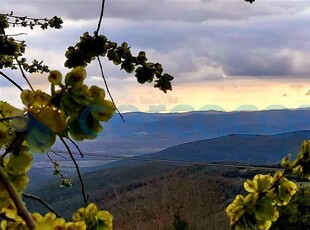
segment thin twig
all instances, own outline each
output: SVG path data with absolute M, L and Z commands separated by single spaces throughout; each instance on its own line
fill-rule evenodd
M 97 59 L 100 67 L 101 75 L 104 81 L 105 87 L 106 85 L 106 88 L 111 100 L 114 105 L 116 110 L 124 123 L 125 123 L 125 120 L 123 116 L 116 106 L 116 105 L 113 98 L 111 94 L 106 80 L 105 77 L 102 64 L 98 55 Z
M 26 193 L 22 193 L 22 197 L 23 196 L 27 198 L 30 198 L 38 201 L 43 205 L 49 210 L 52 212 L 59 218 L 62 216 L 56 211 L 45 201 L 41 198 L 35 195 L 30 194 Z
M 27 33 L 19 33 L 15 34 L 10 34 L 6 36 L 12 36 L 10 37 L 14 36 L 27 35 Z M 16 39 L 15 41 L 17 41 Z
M 60 137 L 60 139 L 63 143 L 69 154 L 75 166 L 79 179 L 81 186 L 82 194 L 85 205 L 86 203 L 87 205 L 88 201 L 85 191 L 84 183 L 81 175 L 79 167 L 72 153 L 70 148 L 63 138 L 64 137 Z
M 19 18 L 24 18 L 29 20 L 33 20 L 46 21 L 49 19 L 45 18 L 36 18 L 24 16 L 18 16 L 11 14 L 0 14 L 1 16 L 5 16 L 7 17 L 21 19 Z
M 29 86 L 34 93 L 34 90 L 31 84 L 26 76 L 20 63 L 17 57 L 15 57 L 15 59 L 18 64 L 18 65 L 23 77 L 26 81 Z
M 68 159 L 64 156 L 63 156 L 55 151 L 51 149 L 49 149 L 49 151 L 58 156 L 63 158 L 64 159 Z M 48 152 L 47 155 L 49 156 Z
M 47 152 L 47 155 L 50 161 L 52 162 L 54 169 L 53 175 L 58 175 L 60 176 L 62 182 L 65 178 L 64 175 L 61 173 L 58 167 L 59 166 L 58 162 L 53 160 Z M 56 174 L 55 173 L 56 171 Z
M 103 79 L 108 93 L 110 97 L 112 102 L 114 105 L 116 109 L 116 110 L 124 123 L 125 123 L 125 121 L 123 116 L 117 108 L 113 98 L 109 90 L 109 88 L 107 84 L 107 82 L 104 75 L 103 69 L 99 56 L 97 57 L 100 68 L 101 74 Z M 105 0 L 102 0 L 101 10 L 98 23 L 97 28 L 94 34 L 96 35 L 94 36 L 98 36 L 98 35 L 102 21 L 103 17 L 104 10 L 105 4 Z
M 26 207 L 22 201 L 20 196 L 16 190 L 10 179 L 5 171 L 3 167 L 0 167 L 0 180 L 4 186 L 10 197 L 14 203 L 16 207 L 18 213 L 26 223 L 30 230 L 31 228 L 31 230 L 35 229 L 35 223 L 29 212 Z
M 13 80 L 1 71 L 0 70 L 0 75 L 1 75 L 5 78 L 15 86 L 21 91 L 23 91 L 23 88 Z
M 70 138 L 68 138 L 73 145 L 74 145 L 83 159 L 84 155 L 78 145 Z
M 49 153 L 45 153 L 47 154 L 47 156 L 52 163 L 55 164 L 54 160 L 50 157 Z
M 106 0 L 102 0 L 101 10 L 99 19 L 97 27 L 97 30 L 95 32 L 95 36 L 97 36 L 99 32 L 102 21 L 104 11 L 105 1 Z

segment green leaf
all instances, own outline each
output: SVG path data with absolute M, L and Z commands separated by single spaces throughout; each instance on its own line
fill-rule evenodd
M 268 174 L 266 175 L 260 174 L 258 174 L 254 176 L 253 181 L 254 186 L 257 191 L 262 192 L 266 192 L 271 186 L 273 179 L 273 177 Z

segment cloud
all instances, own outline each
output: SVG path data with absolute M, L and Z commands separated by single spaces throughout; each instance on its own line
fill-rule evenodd
M 176 5 L 174 0 L 161 0 L 157 1 L 145 0 L 115 0 L 106 2 L 102 31 L 109 38 L 118 42 L 127 41 L 136 53 L 140 50 L 146 50 L 160 62 L 164 64 L 165 69 L 172 70 L 172 74 L 182 77 L 189 76 L 183 73 L 190 73 L 193 79 L 210 80 L 221 78 L 222 73 L 232 76 L 243 76 L 271 78 L 282 77 L 305 77 L 310 73 L 307 53 L 310 53 L 310 43 L 306 42 L 310 34 L 306 28 L 310 19 L 309 6 L 303 1 L 294 2 L 288 1 L 283 1 L 272 4 L 262 1 L 253 5 L 240 1 L 200 0 L 187 0 L 179 1 Z M 67 47 L 76 43 L 80 35 L 86 31 L 94 31 L 96 27 L 101 4 L 100 0 L 34 1 L 12 1 L 4 0 L 2 4 L 2 10 L 13 9 L 18 15 L 30 14 L 34 16 L 58 15 L 64 17 L 64 29 L 59 31 L 50 30 L 41 32 L 29 32 L 33 37 L 29 37 L 29 47 L 45 49 L 45 56 L 49 61 L 54 58 L 47 56 L 54 56 L 55 64 L 59 65 L 59 60 L 63 60 L 63 55 Z
M 100 12 L 100 8 L 101 2 L 100 0 L 1 0 L 1 12 L 8 13 L 12 11 L 17 15 L 23 16 L 40 17 L 38 18 L 46 17 L 50 18 L 56 15 L 63 18 L 72 19 L 93 19 L 98 17 Z
M 287 55 L 282 55 L 281 52 L 272 50 L 260 52 L 260 50 L 254 50 L 248 53 L 242 51 L 231 52 L 223 58 L 223 63 L 222 61 L 224 71 L 229 75 L 243 76 L 262 77 L 270 76 L 273 77 L 289 77 L 293 74 L 292 67 L 292 58 Z
M 306 98 L 305 91 L 308 87 L 310 71 L 310 45 L 309 40 L 310 8 L 307 1 L 277 1 L 273 4 L 269 1 L 258 1 L 251 5 L 241 0 L 235 1 L 211 0 L 113 0 L 106 3 L 101 33 L 105 34 L 109 39 L 120 43 L 126 40 L 135 56 L 140 50 L 146 51 L 149 61 L 163 64 L 164 71 L 174 76 L 173 87 L 183 89 L 187 84 L 192 83 L 205 88 L 210 85 L 220 91 L 222 83 L 229 84 L 239 93 L 240 84 L 244 79 L 260 79 L 271 84 L 274 80 L 293 81 L 298 80 L 305 84 L 299 94 Z M 63 65 L 65 60 L 64 54 L 68 46 L 76 44 L 82 34 L 86 31 L 92 32 L 96 29 L 101 2 L 100 0 L 40 0 L 35 1 L 25 0 L 2 0 L 0 4 L 0 12 L 7 12 L 13 11 L 18 15 L 27 15 L 35 17 L 50 17 L 57 15 L 64 18 L 64 26 L 62 30 L 43 30 L 37 29 L 30 31 L 18 28 L 9 32 L 27 32 L 27 36 L 19 37 L 27 42 L 27 59 L 34 59 L 43 60 L 53 69 L 60 69 L 65 75 L 68 71 Z M 117 102 L 127 104 L 180 103 L 188 93 L 179 92 L 162 96 L 159 90 L 153 88 L 153 84 L 138 85 L 133 74 L 128 74 L 120 70 L 120 66 L 115 66 L 105 58 L 102 58 L 105 75 Z M 86 82 L 90 85 L 94 84 L 104 86 L 97 63 L 93 62 L 87 69 L 89 77 Z M 13 72 L 7 71 L 20 85 L 26 86 L 18 71 Z M 288 98 L 294 99 L 294 93 L 281 89 L 273 95 L 282 96 L 284 91 L 290 97 L 280 97 L 284 100 Z M 10 87 L 10 83 L 0 77 L 0 87 Z M 259 91 L 266 88 L 257 86 L 250 89 Z M 215 91 L 208 88 L 215 96 Z
M 48 80 L 48 74 L 46 73 L 42 74 L 38 73 L 32 73 L 28 78 L 29 81 L 32 86 L 35 90 L 40 90 L 44 91 L 48 93 L 50 93 L 50 84 Z
M 289 1 L 287 0 L 279 1 L 275 4 L 270 4 L 270 2 L 262 1 L 255 3 L 255 5 L 251 5 L 245 2 L 239 1 L 205 0 L 183 0 L 179 1 L 173 0 L 114 0 L 112 1 L 106 1 L 104 14 L 105 18 L 114 18 L 135 21 L 170 21 L 193 22 L 199 22 L 219 20 L 248 20 L 259 17 L 278 17 L 282 15 L 288 15 L 293 16 L 302 12 L 304 16 L 308 14 L 308 5 L 306 1 Z M 69 19 L 94 19 L 98 18 L 101 6 L 101 0 L 23 0 L 1 0 L 1 11 L 5 11 L 10 12 L 12 9 L 17 14 L 23 15 L 42 16 L 42 9 L 44 9 L 44 14 L 49 17 L 56 15 Z

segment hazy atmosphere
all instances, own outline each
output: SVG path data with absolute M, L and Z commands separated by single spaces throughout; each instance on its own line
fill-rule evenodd
M 310 7 L 307 1 L 284 1 L 260 0 L 251 5 L 241 0 L 157 0 L 107 0 L 101 32 L 111 40 L 118 42 L 127 41 L 135 55 L 141 50 L 145 50 L 150 61 L 162 63 L 165 71 L 174 76 L 173 91 L 164 94 L 150 84 L 138 86 L 134 76 L 119 71 L 119 67 L 105 61 L 104 68 L 112 93 L 121 110 L 155 112 L 183 111 L 212 109 L 229 111 L 236 110 L 259 110 L 271 108 L 297 108 L 309 105 L 310 86 L 309 75 L 309 55 L 310 51 L 308 26 L 310 18 Z M 65 60 L 64 55 L 67 47 L 76 43 L 80 35 L 87 31 L 91 33 L 96 29 L 101 1 L 89 0 L 30 1 L 0 0 L 0 11 L 7 14 L 13 9 L 15 15 L 39 17 L 52 17 L 56 15 L 62 17 L 64 22 L 62 30 L 24 30 L 28 35 L 19 37 L 26 40 L 28 46 L 26 55 L 29 59 L 36 58 L 43 61 L 53 69 L 59 69 L 65 74 L 68 70 L 62 66 Z M 12 85 L 1 78 L 0 83 L 1 88 L 0 97 L 16 105 L 20 103 L 18 99 L 18 91 L 13 89 Z M 99 70 L 95 64 L 91 64 L 87 70 L 91 77 L 89 83 L 103 85 Z M 35 75 L 29 77 L 36 88 L 47 90 L 46 77 Z M 18 71 L 10 73 L 10 77 L 16 75 L 17 82 L 23 84 Z M 17 31 L 11 29 L 12 34 Z

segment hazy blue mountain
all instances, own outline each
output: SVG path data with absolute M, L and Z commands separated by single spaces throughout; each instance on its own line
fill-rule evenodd
M 110 159 L 101 158 L 99 152 L 96 157 L 90 157 L 86 152 L 84 160 L 80 157 L 76 156 L 80 166 L 80 170 L 84 173 L 110 168 L 129 167 L 137 165 L 142 165 L 146 164 L 145 160 L 154 159 L 181 161 L 204 162 L 236 162 L 246 164 L 265 165 L 276 164 L 280 163 L 281 159 L 289 154 L 293 157 L 298 153 L 301 142 L 305 139 L 310 139 L 310 131 L 297 131 L 287 133 L 271 135 L 243 134 L 231 134 L 224 136 L 208 139 L 191 142 L 173 146 L 157 152 L 135 156 L 129 159 L 121 160 L 111 163 Z M 30 172 L 31 182 L 28 189 L 33 189 L 43 181 L 52 179 L 59 182 L 59 177 L 51 175 L 53 168 L 51 163 L 46 161 L 36 162 Z M 59 161 L 61 170 L 64 176 L 73 177 L 76 173 L 72 162 L 63 159 Z M 160 163 L 165 165 L 165 162 Z
M 136 158 L 149 158 L 173 160 L 207 162 L 238 162 L 248 164 L 278 164 L 285 155 L 292 154 L 292 158 L 298 153 L 302 140 L 306 139 L 310 139 L 310 131 L 298 131 L 294 132 L 272 135 L 233 134 L 216 138 L 186 143 L 167 148 L 167 149 L 154 153 L 137 156 Z
M 126 123 L 122 122 L 117 115 L 113 117 L 111 121 L 105 125 L 105 131 L 100 135 L 103 137 L 121 139 L 125 138 L 130 140 L 140 138 L 146 139 L 148 135 L 157 138 L 165 137 L 169 138 L 173 137 L 199 139 L 215 137 L 233 133 L 236 134 L 273 134 L 301 130 L 306 130 L 310 128 L 310 123 L 307 118 L 310 116 L 310 110 L 268 110 L 270 111 L 232 112 L 217 112 L 213 111 L 199 112 L 161 114 L 157 113 L 152 114 L 142 113 L 130 113 L 124 114 Z
M 123 114 L 126 121 L 124 124 L 117 114 L 107 123 L 103 123 L 104 129 L 96 140 L 78 143 L 83 152 L 94 153 L 98 152 L 106 154 L 119 155 L 134 155 L 157 152 L 166 148 L 183 143 L 212 138 L 233 134 L 248 134 L 267 135 L 304 130 L 310 130 L 310 110 L 304 109 L 298 110 L 277 110 L 244 112 L 219 112 L 213 111 L 180 113 L 127 113 Z M 53 149 L 56 150 L 64 150 L 63 144 L 57 142 Z M 36 156 L 36 160 L 46 160 L 45 156 Z

